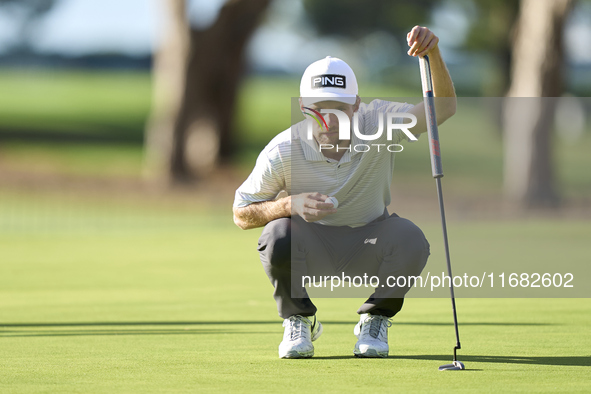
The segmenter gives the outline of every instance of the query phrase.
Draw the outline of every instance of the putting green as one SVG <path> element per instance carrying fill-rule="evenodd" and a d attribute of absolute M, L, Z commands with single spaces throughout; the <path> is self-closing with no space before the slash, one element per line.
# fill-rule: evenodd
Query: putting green
<path fill-rule="evenodd" d="M 457 303 L 463 349 L 458 354 L 469 370 L 458 372 L 439 372 L 436 367 L 450 361 L 455 339 L 449 299 L 409 299 L 390 330 L 391 357 L 387 359 L 355 359 L 352 355 L 358 299 L 317 299 L 318 316 L 325 326 L 324 334 L 316 343 L 316 357 L 306 360 L 278 360 L 276 351 L 283 332 L 271 295 L 272 289 L 259 264 L 255 246 L 260 230 L 241 231 L 234 227 L 228 215 L 191 218 L 148 219 L 138 222 L 100 218 L 63 225 L 59 218 L 47 217 L 27 230 L 6 224 L 0 229 L 0 350 L 0 393 L 52 392 L 74 393 L 239 391 L 292 392 L 311 389 L 317 392 L 338 392 L 355 390 L 523 392 L 585 392 L 591 390 L 591 337 L 591 302 L 587 299 L 459 299 Z M 571 258 L 588 259 L 588 240 L 580 234 L 591 234 L 591 222 L 537 221 L 533 222 L 479 223 L 466 222 L 452 225 L 452 253 L 459 260 L 479 254 L 481 248 L 480 229 L 487 228 L 485 236 L 492 243 L 495 259 L 510 259 L 522 245 L 514 234 L 536 228 L 535 242 Z M 441 238 L 438 222 L 421 224 L 429 239 Z M 435 240 L 430 264 L 441 264 Z M 533 251 L 533 259 L 544 259 L 544 249 Z"/>

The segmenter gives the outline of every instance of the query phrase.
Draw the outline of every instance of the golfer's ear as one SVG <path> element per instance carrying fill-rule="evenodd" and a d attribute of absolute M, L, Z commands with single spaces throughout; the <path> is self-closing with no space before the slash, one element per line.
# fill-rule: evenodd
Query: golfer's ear
<path fill-rule="evenodd" d="M 354 105 L 353 112 L 357 112 L 359 109 L 359 105 L 360 107 L 361 100 L 359 95 L 357 95 L 356 101 Z"/>

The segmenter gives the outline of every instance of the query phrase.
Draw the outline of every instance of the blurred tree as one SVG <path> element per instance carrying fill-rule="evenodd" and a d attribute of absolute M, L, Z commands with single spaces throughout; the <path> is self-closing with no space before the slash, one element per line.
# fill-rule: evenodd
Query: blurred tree
<path fill-rule="evenodd" d="M 18 23 L 18 31 L 16 35 L 18 40 L 14 45 L 15 49 L 20 50 L 29 50 L 32 30 L 37 18 L 43 15 L 53 7 L 58 0 L 0 0 L 0 6 L 11 14 Z"/>
<path fill-rule="evenodd" d="M 399 1 L 383 0 L 374 0 L 369 3 L 361 3 L 357 0 L 303 0 L 308 17 L 319 34 L 327 34 L 358 38 L 376 31 L 385 31 L 394 35 L 404 47 L 406 32 L 416 24 L 429 24 L 433 8 L 452 5 L 463 10 L 471 22 L 463 45 L 468 51 L 485 52 L 490 55 L 489 60 L 496 63 L 498 72 L 483 81 L 483 95 L 500 97 L 505 95 L 509 87 L 509 74 L 511 62 L 511 39 L 520 3 L 515 0 L 448 0 L 444 2 L 432 0 Z"/>
<path fill-rule="evenodd" d="M 160 179 L 172 183 L 187 182 L 207 175 L 214 167 L 219 158 L 228 158 L 233 151 L 234 143 L 232 131 L 237 89 L 243 72 L 245 46 L 271 0 L 228 0 L 221 8 L 217 18 L 211 26 L 203 29 L 192 27 L 188 19 L 186 0 L 161 0 L 165 7 L 165 23 L 163 40 L 154 57 L 154 93 L 152 111 L 146 132 L 148 171 Z"/>
<path fill-rule="evenodd" d="M 504 96 L 509 88 L 510 80 L 512 37 L 514 33 L 514 27 L 519 10 L 519 2 L 514 0 L 472 0 L 475 7 L 475 16 L 472 20 L 464 45 L 467 50 L 478 52 L 486 51 L 490 56 L 490 60 L 496 63 L 498 71 L 495 75 L 486 79 L 482 87 L 482 96 L 500 97 Z M 468 6 L 465 1 L 458 1 L 459 5 Z"/>
<path fill-rule="evenodd" d="M 439 2 L 435 0 L 419 0 L 409 1 L 373 0 L 369 2 L 361 2 L 357 0 L 302 0 L 309 19 L 319 34 L 327 34 L 358 38 L 362 37 L 371 32 L 382 31 L 391 33 L 402 42 L 406 44 L 406 34 L 413 26 L 424 23 L 429 20 L 431 7 Z"/>
<path fill-rule="evenodd" d="M 555 97 L 560 97 L 562 93 L 563 35 L 565 21 L 573 4 L 573 0 L 521 0 L 517 29 L 512 50 L 512 62 L 511 85 L 505 107 L 504 128 L 505 137 L 504 184 L 506 196 L 524 208 L 537 207 L 553 207 L 558 204 L 559 198 L 555 185 L 552 156 L 551 136 L 554 114 Z"/>

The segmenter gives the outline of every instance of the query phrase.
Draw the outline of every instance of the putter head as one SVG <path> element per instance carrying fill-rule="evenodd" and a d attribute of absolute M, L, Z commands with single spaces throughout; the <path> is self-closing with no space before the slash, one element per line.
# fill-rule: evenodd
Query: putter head
<path fill-rule="evenodd" d="M 465 370 L 465 365 L 461 362 L 457 361 L 453 361 L 453 363 L 451 364 L 446 364 L 439 367 L 439 371 L 454 370 Z"/>

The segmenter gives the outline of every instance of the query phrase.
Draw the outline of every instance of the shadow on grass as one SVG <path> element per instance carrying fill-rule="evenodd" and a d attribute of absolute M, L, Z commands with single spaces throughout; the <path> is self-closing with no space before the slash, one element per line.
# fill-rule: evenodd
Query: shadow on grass
<path fill-rule="evenodd" d="M 252 331 L 240 329 L 240 326 L 273 325 L 280 327 L 281 319 L 270 321 L 185 321 L 173 322 L 157 321 L 135 322 L 89 322 L 35 323 L 0 323 L 0 338 L 29 337 L 55 337 L 78 336 L 163 335 L 199 335 L 208 334 L 212 335 L 223 334 L 264 334 L 275 333 L 280 331 Z M 488 326 L 519 326 L 546 325 L 533 323 L 489 323 L 485 322 L 475 323 L 468 322 L 461 325 Z M 396 324 L 405 325 L 442 326 L 452 326 L 452 323 L 403 322 Z M 322 321 L 326 325 L 354 325 L 355 321 L 330 321 Z M 227 326 L 222 330 L 205 327 L 216 326 Z M 158 326 L 163 328 L 148 328 L 151 326 Z M 103 326 L 105 329 L 96 329 Z"/>
<path fill-rule="evenodd" d="M 155 322 L 79 322 L 47 323 L 16 323 L 0 324 L 0 338 L 27 337 L 93 336 L 148 335 L 196 335 L 209 334 L 213 335 L 222 334 L 266 334 L 275 333 L 275 331 L 251 331 L 241 330 L 236 325 L 274 324 L 281 325 L 280 321 L 273 321 L 257 322 L 253 321 L 209 322 L 190 321 L 176 322 Z M 175 326 L 200 326 L 203 325 L 207 326 L 216 325 L 233 325 L 232 329 L 199 328 L 179 327 Z M 151 326 L 166 326 L 161 328 L 148 328 Z M 112 328 L 98 329 L 94 327 L 114 327 Z M 128 330 L 122 327 L 129 327 Z"/>
<path fill-rule="evenodd" d="M 521 364 L 534 365 L 565 366 L 591 366 L 591 356 L 530 356 L 526 357 L 512 356 L 490 356 L 468 355 L 462 355 L 457 358 L 467 364 L 472 362 L 481 363 Z M 447 362 L 451 360 L 451 355 L 409 355 L 407 356 L 392 356 L 391 359 L 429 360 Z"/>
<path fill-rule="evenodd" d="M 0 331 L 0 338 L 45 337 L 91 336 L 126 336 L 149 335 L 197 335 L 208 334 L 212 335 L 227 334 L 250 334 L 271 334 L 276 333 L 271 331 L 265 332 L 258 332 L 235 330 L 237 331 L 225 330 L 221 331 L 212 329 L 198 330 L 194 329 L 164 330 L 152 330 L 148 329 L 136 330 L 81 330 L 47 331 L 31 330 L 25 331 L 21 330 L 15 331 Z"/>
<path fill-rule="evenodd" d="M 71 322 L 37 323 L 0 323 L 0 329 L 7 327 L 71 327 L 114 326 L 153 326 L 196 325 L 249 325 L 282 324 L 281 319 L 270 321 L 180 321 L 176 322 L 158 321 L 134 322 Z M 524 323 L 502 322 L 461 322 L 461 326 L 541 326 L 556 325 L 549 323 Z M 454 322 L 395 322 L 394 325 L 439 326 L 451 326 Z M 356 320 L 346 321 L 341 321 L 321 320 L 322 324 L 337 325 L 354 325 L 358 322 Z"/>
<path fill-rule="evenodd" d="M 375 363 L 381 363 L 385 360 L 389 360 L 385 362 L 397 362 L 401 358 L 405 358 L 409 359 L 413 358 L 412 356 L 408 357 L 404 357 L 390 356 L 387 358 L 369 358 L 357 357 L 353 355 L 348 356 L 315 356 L 307 360 L 351 360 L 353 359 L 364 360 L 363 362 L 373 362 L 371 361 L 364 361 L 367 360 L 379 360 Z M 471 371 L 473 372 L 478 371 L 482 371 L 482 369 L 467 368 L 465 371 Z M 449 357 L 446 359 L 449 360 Z"/>
<path fill-rule="evenodd" d="M 540 365 L 557 366 L 591 366 L 591 356 L 532 356 L 528 357 L 508 356 L 489 356 L 467 355 L 463 355 L 458 357 L 463 363 L 467 364 L 467 370 L 474 371 L 478 371 L 483 370 L 470 368 L 470 363 L 489 363 L 512 364 Z M 377 359 L 380 360 L 387 360 L 390 362 L 395 362 L 401 360 L 430 360 L 442 363 L 451 362 L 451 355 L 392 355 L 385 359 Z M 368 360 L 368 358 L 358 358 L 353 355 L 344 356 L 339 355 L 337 356 L 324 356 L 314 357 L 309 360 L 329 360 L 352 359 Z"/>

